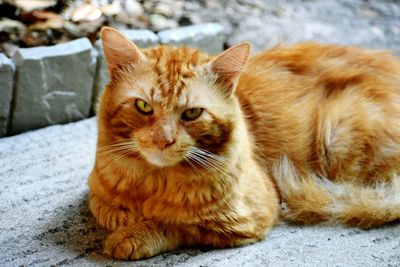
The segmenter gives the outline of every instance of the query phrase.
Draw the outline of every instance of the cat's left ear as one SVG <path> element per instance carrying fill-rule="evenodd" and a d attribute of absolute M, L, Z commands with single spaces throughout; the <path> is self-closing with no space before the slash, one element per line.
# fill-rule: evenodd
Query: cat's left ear
<path fill-rule="evenodd" d="M 217 77 L 216 82 L 224 91 L 225 94 L 230 95 L 232 94 L 236 87 L 236 85 L 240 75 L 244 69 L 250 53 L 251 47 L 250 43 L 246 42 L 236 45 L 223 52 L 205 66 L 206 70 L 211 72 Z"/>
<path fill-rule="evenodd" d="M 136 64 L 140 62 L 144 62 L 146 60 L 146 56 L 139 50 L 137 46 L 118 31 L 112 28 L 108 27 L 103 27 L 101 31 L 101 36 L 103 47 L 104 52 L 108 65 L 111 74 L 116 67 L 126 64 Z"/>

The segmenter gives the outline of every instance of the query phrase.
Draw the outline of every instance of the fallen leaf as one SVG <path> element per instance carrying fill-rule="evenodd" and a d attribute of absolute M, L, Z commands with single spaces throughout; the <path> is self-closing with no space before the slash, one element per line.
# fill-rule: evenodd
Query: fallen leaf
<path fill-rule="evenodd" d="M 92 21 L 96 20 L 101 17 L 102 13 L 100 9 L 96 6 L 92 4 L 88 4 L 88 5 L 79 6 L 73 10 L 71 19 L 75 22 L 86 21 Z"/>
<path fill-rule="evenodd" d="M 21 17 L 25 23 L 28 22 L 30 23 L 35 22 L 42 20 L 46 20 L 52 18 L 56 18 L 60 17 L 58 14 L 51 11 L 37 10 L 35 10 L 31 12 L 22 12 L 20 16 L 22 16 Z"/>
<path fill-rule="evenodd" d="M 142 15 L 144 12 L 144 10 L 142 6 L 138 1 L 134 0 L 127 0 L 125 1 L 124 2 L 124 11 L 130 16 L 138 17 Z"/>
<path fill-rule="evenodd" d="M 44 9 L 53 6 L 57 4 L 57 1 L 55 0 L 14 0 L 9 2 L 20 8 L 24 11 L 29 12 L 38 9 Z"/>
<path fill-rule="evenodd" d="M 29 47 L 35 46 L 46 45 L 48 39 L 46 31 L 29 31 L 23 36 L 21 40 L 23 43 L 24 44 Z"/>
<path fill-rule="evenodd" d="M 51 11 L 37 10 L 36 10 L 32 12 L 32 14 L 33 16 L 39 19 L 44 19 L 57 18 L 61 18 L 59 17 L 61 16 L 56 13 Z"/>
<path fill-rule="evenodd" d="M 121 12 L 121 6 L 120 1 L 114 1 L 110 4 L 107 4 L 101 7 L 101 10 L 104 15 L 108 16 L 112 16 L 117 14 Z"/>
<path fill-rule="evenodd" d="M 4 18 L 0 20 L 0 32 L 13 33 L 18 33 L 25 31 L 25 27 L 26 28 L 24 24 L 18 21 L 6 18 Z"/>
<path fill-rule="evenodd" d="M 38 30 L 57 29 L 62 29 L 64 26 L 64 20 L 58 17 L 55 17 L 48 19 L 45 21 L 36 22 L 28 27 L 28 30 L 32 31 L 34 30 Z"/>

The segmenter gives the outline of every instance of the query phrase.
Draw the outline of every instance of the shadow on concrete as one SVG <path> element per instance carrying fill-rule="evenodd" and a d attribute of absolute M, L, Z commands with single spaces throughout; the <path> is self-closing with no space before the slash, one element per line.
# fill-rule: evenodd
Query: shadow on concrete
<path fill-rule="evenodd" d="M 62 250 L 69 250 L 68 254 L 72 256 L 72 257 L 60 260 L 57 265 L 71 264 L 78 261 L 83 258 L 94 263 L 104 263 L 111 260 L 102 253 L 103 244 L 108 232 L 96 223 L 95 219 L 91 213 L 88 206 L 88 195 L 86 192 L 72 202 L 65 203 L 65 205 L 57 207 L 52 213 L 54 213 L 54 217 L 50 220 L 47 223 L 41 234 L 35 236 L 34 238 L 52 247 L 58 247 Z"/>

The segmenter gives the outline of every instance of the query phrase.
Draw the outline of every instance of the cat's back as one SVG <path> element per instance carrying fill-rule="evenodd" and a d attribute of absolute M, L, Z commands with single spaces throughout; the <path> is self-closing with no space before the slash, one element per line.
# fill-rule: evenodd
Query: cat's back
<path fill-rule="evenodd" d="M 373 139 L 378 140 L 384 135 L 394 142 L 400 144 L 400 129 L 396 127 L 389 128 L 389 125 L 400 125 L 400 83 L 400 63 L 398 58 L 386 52 L 368 50 L 352 47 L 307 43 L 297 45 L 276 47 L 257 54 L 252 57 L 238 84 L 237 93 L 248 120 L 249 126 L 261 148 L 260 153 L 268 163 L 285 155 L 294 161 L 322 172 L 326 165 L 324 161 L 338 155 L 337 150 L 341 153 L 339 161 L 347 158 L 347 164 L 360 155 L 353 155 L 350 150 L 360 153 L 357 149 L 365 149 Z M 372 147 L 363 152 L 376 154 L 376 149 Z M 357 176 L 361 166 L 355 166 L 354 171 Z"/>
<path fill-rule="evenodd" d="M 250 59 L 247 67 L 241 78 L 242 85 L 246 84 L 252 80 L 259 82 L 271 82 L 278 81 L 282 83 L 282 78 L 289 78 L 284 85 L 301 80 L 307 83 L 307 87 L 312 83 L 314 89 L 318 89 L 322 91 L 326 94 L 331 94 L 346 88 L 352 84 L 359 84 L 365 82 L 379 81 L 385 79 L 389 82 L 391 79 L 398 82 L 400 71 L 400 61 L 398 57 L 392 55 L 386 51 L 372 50 L 363 49 L 358 47 L 332 45 L 313 43 L 304 43 L 299 45 L 278 46 L 263 51 L 254 55 Z M 297 91 L 304 89 L 301 85 L 293 89 Z M 246 86 L 240 86 L 239 90 L 243 89 L 248 90 Z M 289 88 L 282 87 L 286 92 Z"/>

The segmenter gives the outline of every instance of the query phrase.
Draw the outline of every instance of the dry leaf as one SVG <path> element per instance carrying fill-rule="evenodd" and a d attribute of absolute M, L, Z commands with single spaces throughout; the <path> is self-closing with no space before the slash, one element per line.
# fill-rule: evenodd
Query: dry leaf
<path fill-rule="evenodd" d="M 63 19 L 58 17 L 53 17 L 55 18 L 51 18 L 45 21 L 36 22 L 28 27 L 28 30 L 32 31 L 37 30 L 57 29 L 62 29 L 65 23 Z"/>
<path fill-rule="evenodd" d="M 43 20 L 47 19 L 56 18 L 60 18 L 60 17 L 57 13 L 50 11 L 38 10 L 36 10 L 32 12 L 32 14 L 35 18 L 39 19 L 43 19 Z"/>
<path fill-rule="evenodd" d="M 72 21 L 76 22 L 85 21 L 92 21 L 96 20 L 101 17 L 102 13 L 100 9 L 96 6 L 91 4 L 86 5 L 80 6 L 74 9 L 72 13 Z"/>
<path fill-rule="evenodd" d="M 24 24 L 18 21 L 6 18 L 4 18 L 0 20 L 0 32 L 5 32 L 10 34 L 13 33 L 20 33 L 24 31 L 26 27 Z"/>
<path fill-rule="evenodd" d="M 30 12 L 22 12 L 20 16 L 26 24 L 28 22 L 30 23 L 39 21 L 44 20 L 48 20 L 46 19 L 60 17 L 59 15 L 51 11 L 37 10 Z"/>
<path fill-rule="evenodd" d="M 48 39 L 46 31 L 31 31 L 29 32 L 28 32 L 23 36 L 21 41 L 27 46 L 30 47 L 34 46 L 45 45 L 46 44 Z"/>
<path fill-rule="evenodd" d="M 135 0 L 126 0 L 125 2 L 124 0 L 125 6 L 124 10 L 128 15 L 129 16 L 138 17 L 142 15 L 144 11 L 142 5 Z"/>
<path fill-rule="evenodd" d="M 14 0 L 9 2 L 20 8 L 24 11 L 29 12 L 38 9 L 44 9 L 53 6 L 57 4 L 57 1 L 55 0 Z"/>
<path fill-rule="evenodd" d="M 112 16 L 117 14 L 121 12 L 121 8 L 120 1 L 114 1 L 110 4 L 107 4 L 101 7 L 101 10 L 104 15 L 108 16 Z"/>

